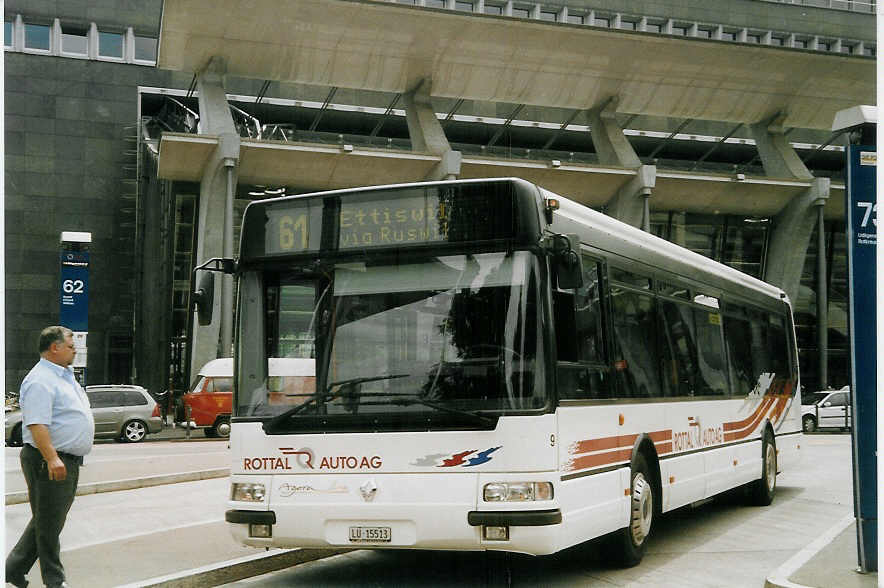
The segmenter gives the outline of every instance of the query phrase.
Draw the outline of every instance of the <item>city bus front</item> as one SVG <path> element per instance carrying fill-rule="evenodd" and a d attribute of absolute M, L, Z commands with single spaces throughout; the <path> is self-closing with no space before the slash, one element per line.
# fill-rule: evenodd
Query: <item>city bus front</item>
<path fill-rule="evenodd" d="M 540 243 L 540 199 L 533 185 L 517 181 L 427 184 L 264 201 L 250 205 L 244 222 L 240 263 L 235 392 L 231 446 L 233 457 L 228 521 L 237 540 L 255 547 L 349 547 L 448 549 L 497 549 L 542 554 L 558 550 L 561 515 L 556 498 L 556 426 L 549 386 L 546 267 Z M 268 376 L 268 364 L 285 357 L 312 360 L 313 377 Z"/>

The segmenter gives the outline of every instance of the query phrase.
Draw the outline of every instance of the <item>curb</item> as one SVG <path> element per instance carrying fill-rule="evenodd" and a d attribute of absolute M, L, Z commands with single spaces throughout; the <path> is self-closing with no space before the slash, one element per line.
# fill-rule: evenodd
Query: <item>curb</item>
<path fill-rule="evenodd" d="M 198 588 L 216 586 L 276 571 L 304 563 L 352 551 L 352 549 L 293 549 L 287 550 L 275 549 L 267 552 L 218 563 L 124 585 L 120 588 Z"/>
<path fill-rule="evenodd" d="M 804 585 L 791 582 L 789 578 L 833 541 L 849 526 L 854 522 L 855 516 L 852 513 L 837 523 L 814 541 L 784 563 L 767 577 L 765 583 L 765 588 L 811 588 Z"/>
<path fill-rule="evenodd" d="M 76 492 L 77 496 L 134 489 L 147 487 L 216 478 L 230 476 L 230 468 L 217 468 L 215 469 L 169 474 L 163 474 L 140 478 L 133 478 L 120 480 L 79 485 Z M 12 505 L 28 502 L 28 492 L 24 490 L 5 494 L 5 505 Z"/>

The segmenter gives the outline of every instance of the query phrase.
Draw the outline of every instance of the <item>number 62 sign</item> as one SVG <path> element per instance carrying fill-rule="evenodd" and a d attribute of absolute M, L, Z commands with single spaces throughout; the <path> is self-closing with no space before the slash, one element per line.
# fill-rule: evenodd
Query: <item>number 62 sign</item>
<path fill-rule="evenodd" d="M 60 324 L 74 331 L 88 331 L 88 269 L 89 263 L 88 252 L 61 251 L 60 307 Z"/>

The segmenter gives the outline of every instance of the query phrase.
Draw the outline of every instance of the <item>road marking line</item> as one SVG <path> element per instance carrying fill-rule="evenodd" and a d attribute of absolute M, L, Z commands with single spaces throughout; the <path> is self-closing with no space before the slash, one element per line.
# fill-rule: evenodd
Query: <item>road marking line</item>
<path fill-rule="evenodd" d="M 803 585 L 789 581 L 790 577 L 827 546 L 831 543 L 851 524 L 855 521 L 855 514 L 850 514 L 840 521 L 803 549 L 793 556 L 766 578 L 765 588 L 807 588 Z"/>
<path fill-rule="evenodd" d="M 105 544 L 119 542 L 164 532 L 178 530 L 187 528 L 224 522 L 223 518 L 212 519 L 194 522 L 176 526 L 162 528 L 162 529 L 120 536 L 111 537 L 98 541 L 89 542 L 66 547 L 61 550 L 62 553 Z"/>

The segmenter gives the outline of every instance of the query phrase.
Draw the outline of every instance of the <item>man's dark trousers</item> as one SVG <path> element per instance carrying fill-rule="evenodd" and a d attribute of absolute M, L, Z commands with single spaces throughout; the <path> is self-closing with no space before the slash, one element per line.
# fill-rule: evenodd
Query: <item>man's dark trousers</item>
<path fill-rule="evenodd" d="M 78 483 L 79 469 L 82 459 L 64 454 L 59 454 L 68 472 L 64 481 L 49 481 L 47 466 L 40 452 L 31 445 L 24 444 L 20 456 L 21 466 L 27 484 L 32 517 L 21 537 L 6 559 L 6 580 L 22 580 L 39 558 L 43 583 L 47 586 L 60 586 L 65 580 L 64 568 L 61 563 L 59 535 L 65 523 L 67 514 L 73 502 Z"/>

